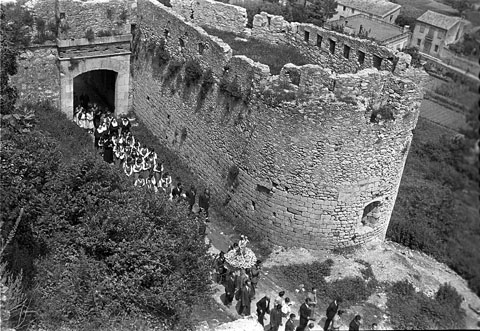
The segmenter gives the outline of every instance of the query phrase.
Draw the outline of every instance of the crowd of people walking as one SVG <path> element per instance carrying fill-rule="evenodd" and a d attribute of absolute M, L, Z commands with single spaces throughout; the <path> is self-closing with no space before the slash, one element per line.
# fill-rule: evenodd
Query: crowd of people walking
<path fill-rule="evenodd" d="M 294 302 L 290 298 L 285 296 L 285 291 L 280 291 L 272 303 L 271 298 L 268 294 L 260 298 L 255 304 L 257 319 L 264 329 L 270 331 L 302 331 L 323 329 L 325 331 L 335 331 L 340 330 L 359 331 L 362 323 L 362 319 L 361 315 L 356 315 L 351 322 L 347 325 L 343 319 L 345 318 L 345 310 L 338 309 L 343 302 L 341 298 L 337 298 L 330 303 L 326 309 L 325 314 L 325 322 L 317 316 L 320 312 L 315 310 L 320 306 L 317 297 L 317 290 L 314 286 L 307 294 L 304 301 L 299 308 L 297 316 L 293 311 Z M 238 315 L 247 316 L 252 314 L 251 309 L 260 278 L 261 268 L 261 261 L 258 261 L 252 268 L 229 270 L 225 264 L 224 252 L 220 252 L 216 259 L 216 281 L 224 286 L 225 290 L 223 302 L 227 307 L 231 307 L 234 300 L 237 301 L 236 307 Z M 368 329 L 376 329 L 376 323 L 373 323 Z M 269 323 L 265 325 L 266 318 L 269 314 Z M 235 244 L 228 249 L 236 249 Z"/>
<path fill-rule="evenodd" d="M 160 192 L 165 194 L 170 201 L 186 201 L 190 212 L 199 213 L 204 213 L 206 222 L 208 222 L 210 199 L 210 192 L 207 188 L 197 196 L 197 188 L 192 184 L 189 189 L 185 190 L 179 178 L 174 185 L 171 174 L 165 170 L 164 163 L 154 149 L 140 142 L 133 134 L 131 130 L 131 123 L 126 115 L 118 119 L 106 108 L 99 107 L 96 103 L 85 102 L 86 98 L 81 98 L 81 102 L 75 106 L 74 122 L 82 128 L 94 135 L 94 147 L 107 163 L 117 165 L 132 182 L 135 187 L 144 187 L 156 193 Z M 203 226 L 201 232 L 205 233 L 207 227 Z"/>
<path fill-rule="evenodd" d="M 140 143 L 132 134 L 130 120 L 125 116 L 118 119 L 110 112 L 83 98 L 79 104 L 75 107 L 74 120 L 80 127 L 94 134 L 94 147 L 107 163 L 115 164 L 121 168 L 127 177 L 132 178 L 133 185 L 149 189 L 156 193 L 161 192 L 167 195 L 169 200 L 186 201 L 190 212 L 203 212 L 208 223 L 210 193 L 207 188 L 198 196 L 198 205 L 196 205 L 197 193 L 195 186 L 191 185 L 189 189 L 185 191 L 180 180 L 174 185 L 170 173 L 164 170 L 164 165 L 154 149 Z M 291 311 L 294 303 L 289 297 L 285 297 L 285 291 L 279 292 L 272 305 L 270 296 L 266 295 L 259 299 L 255 304 L 257 320 L 265 328 L 266 315 L 270 315 L 270 320 L 266 330 L 273 331 L 302 331 L 315 329 L 315 310 L 318 305 L 316 288 L 312 288 L 308 293 L 298 312 L 298 326 L 297 315 Z M 220 252 L 216 259 L 216 282 L 225 286 L 224 303 L 228 307 L 232 306 L 233 301 L 237 300 L 237 311 L 239 315 L 248 316 L 252 314 L 251 307 L 256 294 L 261 272 L 261 261 L 257 260 L 254 266 L 244 269 L 240 268 L 233 270 L 227 268 L 224 252 Z M 345 311 L 338 309 L 343 300 L 337 297 L 326 309 L 326 319 L 323 327 L 323 331 L 339 330 L 342 323 L 342 316 Z M 361 315 L 356 315 L 349 325 L 348 330 L 355 331 L 359 330 L 362 320 Z M 234 243 L 228 250 L 238 249 L 238 244 Z M 199 231 L 205 236 L 206 227 Z M 376 329 L 375 322 L 370 328 Z"/>

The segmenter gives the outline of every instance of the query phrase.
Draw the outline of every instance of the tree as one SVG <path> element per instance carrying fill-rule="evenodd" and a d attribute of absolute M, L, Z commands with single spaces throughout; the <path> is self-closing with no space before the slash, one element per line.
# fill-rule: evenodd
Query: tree
<path fill-rule="evenodd" d="M 471 8 L 472 4 L 469 0 L 447 0 L 447 2 L 452 8 L 457 10 L 461 16 L 468 10 Z"/>
<path fill-rule="evenodd" d="M 8 114 L 14 112 L 14 107 L 18 94 L 17 89 L 9 84 L 9 77 L 16 74 L 17 70 L 17 63 L 16 59 L 21 50 L 29 44 L 30 39 L 28 33 L 33 24 L 33 19 L 29 12 L 21 7 L 20 4 L 14 4 L 0 5 L 0 42 L 1 46 L 0 63 L 0 114 Z"/>

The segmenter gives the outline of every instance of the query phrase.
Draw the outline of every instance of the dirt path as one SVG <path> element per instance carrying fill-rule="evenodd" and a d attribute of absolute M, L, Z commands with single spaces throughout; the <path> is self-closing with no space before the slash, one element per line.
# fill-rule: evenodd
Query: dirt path
<path fill-rule="evenodd" d="M 225 327 L 209 324 L 210 330 L 237 330 L 254 331 L 253 324 L 262 329 L 255 321 L 255 302 L 268 293 L 272 299 L 276 297 L 279 291 L 285 290 L 287 296 L 293 300 L 292 312 L 298 314 L 299 307 L 305 296 L 300 284 L 286 284 L 280 275 L 275 274 L 272 268 L 277 265 L 285 265 L 301 263 L 310 263 L 316 260 L 322 261 L 330 257 L 334 262 L 331 275 L 326 278 L 328 282 L 350 276 L 361 276 L 362 265 L 353 260 L 360 259 L 370 263 L 376 278 L 380 281 L 387 281 L 392 282 L 407 279 L 419 290 L 430 296 L 434 295 L 439 286 L 444 283 L 450 283 L 464 298 L 462 305 L 466 312 L 466 329 L 477 329 L 480 318 L 474 310 L 480 311 L 480 298 L 468 288 L 467 282 L 443 264 L 424 254 L 404 247 L 390 241 L 382 242 L 378 241 L 371 243 L 359 250 L 347 256 L 334 254 L 330 252 L 312 252 L 301 248 L 283 249 L 277 246 L 264 262 L 264 266 L 255 298 L 252 302 L 252 313 L 253 317 L 249 320 L 239 321 L 235 324 Z M 374 293 L 365 305 L 351 307 L 347 310 L 345 319 L 349 321 L 355 314 L 360 314 L 365 317 L 366 326 L 373 321 L 377 323 L 381 329 L 391 329 L 386 314 L 386 297 L 384 293 Z M 208 224 L 207 235 L 208 239 L 212 244 L 211 253 L 216 254 L 221 250 L 226 251 L 228 247 L 237 237 L 234 227 L 223 222 L 213 211 L 211 215 L 212 222 Z M 234 319 L 241 319 L 233 305 L 229 308 L 223 305 L 224 286 L 216 284 L 213 298 L 222 308 L 223 313 Z M 316 313 L 317 319 L 314 330 L 321 330 L 325 319 L 324 314 L 325 308 L 321 304 Z M 266 315 L 265 327 L 269 324 L 268 315 Z M 198 330 L 209 330 L 206 327 Z M 284 289 L 278 285 L 283 283 Z"/>

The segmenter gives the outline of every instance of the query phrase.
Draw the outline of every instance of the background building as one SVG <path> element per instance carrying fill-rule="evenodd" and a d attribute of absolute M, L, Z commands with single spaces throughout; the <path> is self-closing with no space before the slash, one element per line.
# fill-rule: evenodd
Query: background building
<path fill-rule="evenodd" d="M 380 45 L 385 46 L 391 49 L 395 49 L 400 50 L 404 48 L 409 44 L 412 33 L 410 31 L 408 26 L 402 27 L 392 24 L 386 22 L 376 18 L 370 17 L 364 14 L 357 14 L 352 16 L 340 19 L 336 21 L 327 22 L 326 26 L 332 29 L 342 29 L 344 33 L 371 39 L 376 41 Z"/>
<path fill-rule="evenodd" d="M 382 0 L 337 0 L 337 13 L 329 21 L 333 21 L 351 16 L 358 14 L 364 14 L 371 17 L 379 19 L 383 21 L 388 22 L 393 24 L 398 16 L 399 15 L 401 6 L 397 4 L 388 1 Z"/>
<path fill-rule="evenodd" d="M 446 45 L 454 43 L 462 37 L 464 25 L 460 17 L 456 17 L 448 16 L 438 13 L 429 10 L 422 15 L 417 19 L 411 42 L 411 46 L 417 47 L 420 51 L 420 52 L 435 56 L 439 56 L 442 49 Z"/>

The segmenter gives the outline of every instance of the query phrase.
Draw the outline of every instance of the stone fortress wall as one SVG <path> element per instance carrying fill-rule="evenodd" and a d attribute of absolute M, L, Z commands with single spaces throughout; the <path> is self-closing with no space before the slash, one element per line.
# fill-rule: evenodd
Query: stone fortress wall
<path fill-rule="evenodd" d="M 134 39 L 133 92 L 133 107 L 136 113 L 156 135 L 178 153 L 213 190 L 214 203 L 221 205 L 232 215 L 247 222 L 263 233 L 273 243 L 288 246 L 300 246 L 314 249 L 343 247 L 361 244 L 374 238 L 384 238 L 400 182 L 422 98 L 421 80 L 424 74 L 408 66 L 408 56 L 393 53 L 368 41 L 341 35 L 308 25 L 290 24 L 297 27 L 282 33 L 275 32 L 275 17 L 271 18 L 269 31 L 260 30 L 266 14 L 255 17 L 252 36 L 280 35 L 277 41 L 290 40 L 290 44 L 298 43 L 305 50 L 312 49 L 313 64 L 302 66 L 286 65 L 278 76 L 271 76 L 269 67 L 242 56 L 233 56 L 230 47 L 181 16 L 187 11 L 168 8 L 152 0 L 137 0 L 137 35 Z M 202 83 L 185 84 L 185 63 L 194 58 L 205 70 L 212 69 L 216 83 L 203 100 L 199 100 Z M 350 45 L 352 55 L 358 49 L 366 50 L 363 65 L 357 65 L 359 59 L 343 57 L 342 48 L 332 55 L 325 51 L 323 43 L 319 49 L 310 39 L 316 33 L 322 33 L 323 38 L 336 38 L 337 46 Z M 388 108 L 394 120 L 379 119 L 375 115 Z M 372 67 L 374 54 L 381 58 L 380 71 Z M 166 50 L 171 56 L 169 63 L 157 62 Z M 218 3 L 216 18 L 220 20 L 230 16 L 221 14 L 222 3 Z M 237 97 L 225 92 L 225 86 L 236 86 Z M 194 20 L 205 16 L 200 12 L 193 11 Z M 308 43 L 304 39 L 306 29 L 310 29 Z M 213 8 L 209 6 L 198 6 L 194 8 Z M 287 94 L 292 98 L 280 100 Z M 212 22 L 217 28 L 223 25 Z"/>
<path fill-rule="evenodd" d="M 56 7 L 59 23 L 59 39 L 86 38 L 87 29 L 91 29 L 96 35 L 101 31 L 111 31 L 117 35 L 130 34 L 130 19 L 135 8 L 135 2 L 131 0 L 57 0 Z"/>
<path fill-rule="evenodd" d="M 18 74 L 12 77 L 12 82 L 17 86 L 20 96 L 20 101 L 38 101 L 39 98 L 49 100 L 57 106 L 71 118 L 73 114 L 73 79 L 78 76 L 90 70 L 111 70 L 117 73 L 115 88 L 115 105 L 117 114 L 127 113 L 129 104 L 129 93 L 131 24 L 135 22 L 136 0 L 33 0 L 27 2 L 26 6 L 35 18 L 41 18 L 48 24 L 56 21 L 58 34 L 56 42 L 49 41 L 43 45 L 33 45 L 18 57 Z M 94 35 L 92 40 L 85 39 L 87 29 L 92 29 Z M 108 32 L 113 35 L 102 35 L 101 32 Z"/>
<path fill-rule="evenodd" d="M 179 13 L 186 21 L 194 23 L 198 25 L 205 25 L 225 31 L 240 33 L 246 28 L 247 22 L 247 13 L 245 8 L 215 1 L 178 0 L 170 0 L 171 5 L 175 12 Z"/>

